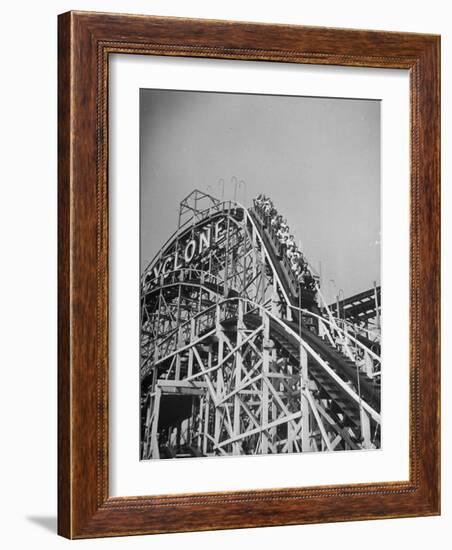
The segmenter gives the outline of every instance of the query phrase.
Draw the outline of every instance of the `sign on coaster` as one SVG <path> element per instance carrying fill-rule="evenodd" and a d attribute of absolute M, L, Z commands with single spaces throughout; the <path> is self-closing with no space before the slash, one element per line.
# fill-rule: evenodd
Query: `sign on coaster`
<path fill-rule="evenodd" d="M 156 279 L 161 275 L 165 276 L 170 272 L 189 265 L 195 257 L 200 255 L 220 240 L 224 234 L 223 219 L 207 226 L 197 235 L 193 238 L 187 241 L 185 245 L 181 250 L 177 250 L 163 260 L 159 261 L 153 269 L 154 278 Z"/>

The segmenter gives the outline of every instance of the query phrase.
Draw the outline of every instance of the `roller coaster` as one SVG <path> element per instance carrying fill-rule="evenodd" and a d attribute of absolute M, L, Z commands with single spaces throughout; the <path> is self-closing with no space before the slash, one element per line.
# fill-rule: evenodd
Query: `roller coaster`
<path fill-rule="evenodd" d="M 141 460 L 210 456 L 352 450 L 380 448 L 381 438 L 380 391 L 381 375 L 380 344 L 380 288 L 376 287 L 336 303 L 328 305 L 321 291 L 319 277 L 309 265 L 309 277 L 296 277 L 267 216 L 255 206 L 247 208 L 232 200 L 223 201 L 196 189 L 180 203 L 178 227 L 144 271 L 141 278 L 140 455 Z"/>

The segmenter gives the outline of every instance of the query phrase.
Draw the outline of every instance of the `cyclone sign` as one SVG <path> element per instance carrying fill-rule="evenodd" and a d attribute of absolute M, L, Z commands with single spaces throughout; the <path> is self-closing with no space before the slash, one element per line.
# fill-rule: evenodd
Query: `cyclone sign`
<path fill-rule="evenodd" d="M 224 236 L 225 229 L 223 225 L 223 220 L 219 220 L 204 227 L 202 231 L 194 235 L 188 240 L 184 244 L 181 248 L 178 248 L 173 252 L 159 261 L 152 269 L 153 279 L 157 279 L 162 276 L 164 277 L 170 272 L 181 269 L 190 265 L 193 260 L 201 255 L 206 251 L 219 242 Z"/>

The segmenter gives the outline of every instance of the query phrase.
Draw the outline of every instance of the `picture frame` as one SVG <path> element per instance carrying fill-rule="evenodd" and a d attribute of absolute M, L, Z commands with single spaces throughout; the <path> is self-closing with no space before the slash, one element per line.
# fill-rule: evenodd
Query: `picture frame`
<path fill-rule="evenodd" d="M 83 12 L 69 12 L 59 16 L 58 61 L 58 495 L 58 533 L 68 538 L 81 538 L 374 519 L 436 515 L 440 513 L 440 115 L 440 38 L 435 35 L 356 30 Z M 168 56 L 409 70 L 410 85 L 410 213 L 409 432 L 409 480 L 358 484 L 140 496 L 109 496 L 109 316 L 108 312 L 109 282 L 108 254 L 109 246 L 108 97 L 109 57 L 113 54 Z"/>

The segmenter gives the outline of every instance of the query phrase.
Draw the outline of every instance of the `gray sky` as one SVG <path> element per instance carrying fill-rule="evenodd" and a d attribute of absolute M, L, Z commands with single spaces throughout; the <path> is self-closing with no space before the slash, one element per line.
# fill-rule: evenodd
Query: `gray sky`
<path fill-rule="evenodd" d="M 271 197 L 278 211 L 286 217 L 297 242 L 301 241 L 304 254 L 317 271 L 321 261 L 323 285 L 328 300 L 339 289 L 343 289 L 345 296 L 370 288 L 375 280 L 380 283 L 380 101 L 155 90 L 141 90 L 140 110 L 141 158 L 141 270 L 147 265 L 161 246 L 176 229 L 179 202 L 195 188 L 221 196 L 220 177 L 225 180 L 225 198 L 233 198 L 234 188 L 231 182 L 232 175 L 246 182 L 246 205 L 250 206 L 253 197 L 262 192 Z M 245 203 L 245 193 L 241 190 L 237 197 L 240 202 Z"/>

